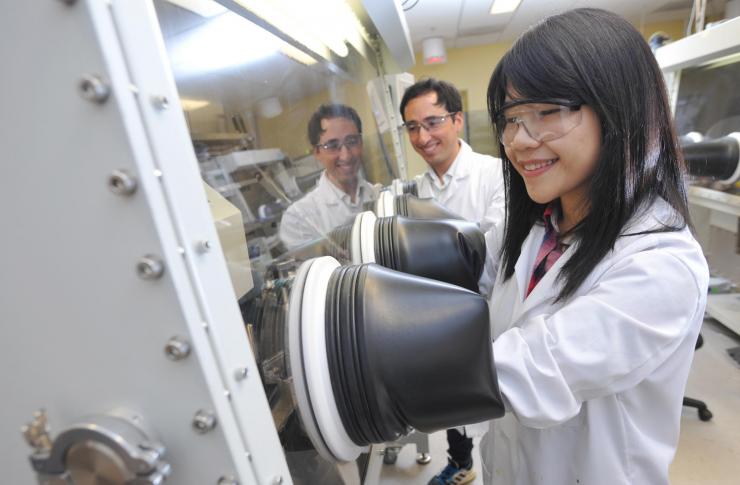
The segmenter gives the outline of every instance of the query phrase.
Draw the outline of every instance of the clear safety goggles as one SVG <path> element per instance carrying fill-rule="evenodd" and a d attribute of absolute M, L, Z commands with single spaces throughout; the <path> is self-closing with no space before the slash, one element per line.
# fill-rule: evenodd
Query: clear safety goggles
<path fill-rule="evenodd" d="M 355 135 L 347 135 L 343 141 L 336 139 L 332 139 L 322 144 L 317 144 L 316 147 L 320 150 L 328 153 L 335 154 L 339 153 L 343 145 L 349 150 L 359 147 L 362 143 L 362 134 L 357 134 Z"/>
<path fill-rule="evenodd" d="M 562 99 L 545 98 L 547 99 L 534 99 L 518 100 L 507 103 L 497 112 L 495 119 L 498 136 L 502 144 L 507 147 L 511 146 L 521 125 L 529 137 L 539 142 L 545 142 L 562 137 L 579 125 L 582 119 L 581 103 Z"/>
<path fill-rule="evenodd" d="M 447 119 L 453 119 L 457 111 L 438 116 L 430 116 L 420 121 L 408 121 L 403 124 L 410 136 L 417 136 L 420 132 L 421 128 L 423 128 L 429 133 L 437 132 L 443 125 Z"/>

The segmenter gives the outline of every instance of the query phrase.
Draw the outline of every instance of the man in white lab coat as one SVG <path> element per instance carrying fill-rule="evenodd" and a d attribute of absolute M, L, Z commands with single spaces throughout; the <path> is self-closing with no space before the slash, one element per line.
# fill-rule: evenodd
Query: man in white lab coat
<path fill-rule="evenodd" d="M 464 126 L 461 95 L 451 83 L 430 78 L 421 80 L 406 90 L 401 103 L 401 112 L 412 146 L 428 165 L 428 169 L 416 178 L 419 197 L 432 197 L 447 208 L 468 220 L 478 223 L 484 233 L 493 227 L 502 227 L 504 214 L 504 191 L 501 160 L 487 155 L 476 153 L 459 135 Z"/>
<path fill-rule="evenodd" d="M 501 160 L 490 156 L 474 152 L 468 144 L 458 137 L 464 125 L 461 95 L 451 83 L 430 78 L 421 80 L 408 88 L 402 99 L 400 110 L 411 144 L 428 165 L 427 171 L 416 178 L 419 197 L 432 197 L 448 209 L 466 219 L 479 224 L 483 232 L 493 230 L 495 234 L 503 228 L 505 199 Z M 429 485 L 462 484 L 472 481 L 476 476 L 472 467 L 472 438 L 467 436 L 465 428 L 447 430 L 449 464 L 430 481 Z M 481 291 L 487 292 L 488 288 L 482 286 Z"/>
<path fill-rule="evenodd" d="M 363 149 L 361 120 L 353 108 L 340 104 L 324 104 L 312 116 L 308 125 L 308 137 L 313 149 L 314 155 L 325 169 L 316 185 L 310 192 L 290 206 L 283 215 L 279 231 L 280 238 L 288 250 L 324 236 L 334 228 L 351 222 L 355 215 L 361 212 L 365 203 L 374 199 L 376 194 L 375 187 L 365 180 L 360 173 L 363 161 L 362 156 Z"/>

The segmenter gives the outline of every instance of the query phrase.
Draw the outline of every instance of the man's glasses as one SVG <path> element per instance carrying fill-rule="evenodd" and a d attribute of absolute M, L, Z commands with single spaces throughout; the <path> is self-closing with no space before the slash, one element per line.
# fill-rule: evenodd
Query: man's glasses
<path fill-rule="evenodd" d="M 506 103 L 502 109 L 495 115 L 496 129 L 501 143 L 507 147 L 511 146 L 521 125 L 529 137 L 539 142 L 545 142 L 559 138 L 563 136 L 579 125 L 582 119 L 581 103 L 560 99 L 527 99 Z"/>
<path fill-rule="evenodd" d="M 422 127 L 428 132 L 433 132 L 439 129 L 447 119 L 453 116 L 459 112 L 453 112 L 438 116 L 432 116 L 425 118 L 421 121 L 408 121 L 403 124 L 410 136 L 411 135 L 417 135 Z"/>
<path fill-rule="evenodd" d="M 355 135 L 349 135 L 342 141 L 335 139 L 330 140 L 325 143 L 316 145 L 317 148 L 325 152 L 335 154 L 340 152 L 343 145 L 349 150 L 361 145 L 362 141 L 362 136 L 360 133 Z"/>

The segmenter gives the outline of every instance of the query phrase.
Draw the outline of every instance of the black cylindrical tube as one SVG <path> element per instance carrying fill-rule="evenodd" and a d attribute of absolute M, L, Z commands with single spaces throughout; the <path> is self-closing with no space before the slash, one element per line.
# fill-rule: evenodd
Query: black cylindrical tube
<path fill-rule="evenodd" d="M 429 220 L 419 220 L 398 216 L 377 219 L 375 226 L 375 261 L 383 266 L 402 272 L 446 282 L 474 291 L 478 291 L 478 282 L 482 273 L 486 254 L 485 239 L 477 224 L 468 221 L 447 219 Z"/>
<path fill-rule="evenodd" d="M 396 214 L 415 219 L 463 219 L 462 217 L 450 211 L 436 201 L 432 198 L 419 198 L 410 194 L 404 194 L 396 197 L 395 202 Z"/>
<path fill-rule="evenodd" d="M 478 294 L 449 284 L 405 274 L 373 264 L 336 268 L 327 287 L 326 309 L 326 343 L 332 389 L 342 423 L 352 441 L 361 446 L 395 440 L 411 427 L 426 432 L 493 419 L 503 415 L 504 409 L 495 371 L 487 305 L 486 300 Z"/>
<path fill-rule="evenodd" d="M 418 189 L 416 181 L 411 180 L 413 181 L 405 181 L 403 184 L 402 190 L 403 194 L 409 194 L 418 197 Z"/>
<path fill-rule="evenodd" d="M 727 180 L 735 174 L 740 160 L 740 143 L 737 138 L 731 136 L 682 145 L 684 157 L 690 174 L 696 176 L 711 177 L 720 180 Z"/>

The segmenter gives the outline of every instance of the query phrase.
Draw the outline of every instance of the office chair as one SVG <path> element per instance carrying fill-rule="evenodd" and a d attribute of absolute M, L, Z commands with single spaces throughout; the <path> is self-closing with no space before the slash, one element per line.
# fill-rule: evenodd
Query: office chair
<path fill-rule="evenodd" d="M 708 408 L 706 403 L 700 400 L 684 396 L 683 401 L 683 406 L 692 407 L 697 409 L 698 414 L 700 421 L 708 421 L 712 419 L 713 415 Z M 703 344 L 703 338 L 701 334 L 699 334 L 696 345 L 695 346 L 695 350 L 699 349 Z"/>

